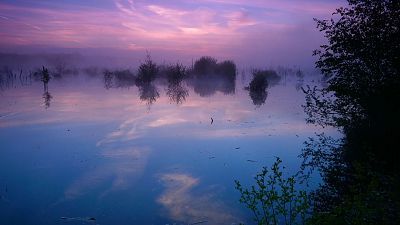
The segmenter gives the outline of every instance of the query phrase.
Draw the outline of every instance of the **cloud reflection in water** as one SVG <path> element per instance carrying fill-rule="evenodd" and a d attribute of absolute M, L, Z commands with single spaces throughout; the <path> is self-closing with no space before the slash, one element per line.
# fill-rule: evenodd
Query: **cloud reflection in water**
<path fill-rule="evenodd" d="M 165 207 L 169 217 L 173 220 L 183 222 L 186 224 L 192 224 L 207 221 L 207 224 L 234 224 L 239 221 L 227 207 L 212 196 L 212 195 L 203 193 L 200 195 L 195 195 L 192 190 L 200 183 L 199 179 L 183 173 L 168 173 L 161 176 L 160 180 L 165 187 L 165 190 L 158 199 L 158 202 Z"/>
<path fill-rule="evenodd" d="M 65 199 L 70 200 L 78 198 L 103 185 L 106 183 L 111 182 L 108 189 L 104 190 L 100 196 L 102 197 L 113 191 L 119 191 L 128 189 L 142 174 L 147 164 L 149 151 L 148 149 L 132 148 L 125 149 L 112 149 L 103 151 L 101 155 L 106 161 L 98 166 L 99 167 L 85 173 L 70 185 L 65 192 Z"/>

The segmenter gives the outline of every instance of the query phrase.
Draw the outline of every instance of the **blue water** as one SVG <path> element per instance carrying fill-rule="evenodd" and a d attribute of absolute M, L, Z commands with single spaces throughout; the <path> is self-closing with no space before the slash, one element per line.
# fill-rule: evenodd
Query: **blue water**
<path fill-rule="evenodd" d="M 292 82 L 284 82 L 269 88 L 265 104 L 255 106 L 244 88 L 248 83 L 248 78 L 236 81 L 235 93 L 225 94 L 219 91 L 204 97 L 194 92 L 192 88 L 184 85 L 189 90 L 186 100 L 178 104 L 166 96 L 166 85 L 156 84 L 159 96 L 153 104 L 140 100 L 137 86 L 105 89 L 101 75 L 89 77 L 82 74 L 51 81 L 48 88 L 51 95 L 50 104 L 47 108 L 43 98 L 43 85 L 39 82 L 15 87 L 3 88 L 0 92 L 0 224 L 190 224 L 202 222 L 206 224 L 251 224 L 251 213 L 238 202 L 239 194 L 234 188 L 234 179 L 240 180 L 244 184 L 250 184 L 254 175 L 264 166 L 271 165 L 276 156 L 283 158 L 288 173 L 295 172 L 302 160 L 298 158 L 304 141 L 318 131 L 316 127 L 305 123 L 305 116 L 301 106 L 304 102 L 304 96 Z"/>

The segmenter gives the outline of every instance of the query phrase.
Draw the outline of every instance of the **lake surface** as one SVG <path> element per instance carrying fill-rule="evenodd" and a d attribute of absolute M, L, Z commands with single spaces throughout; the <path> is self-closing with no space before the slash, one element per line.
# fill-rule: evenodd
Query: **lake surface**
<path fill-rule="evenodd" d="M 281 158 L 290 172 L 296 171 L 302 160 L 298 158 L 304 141 L 318 131 L 315 126 L 306 124 L 303 110 L 304 96 L 294 76 L 283 79 L 277 85 L 269 87 L 267 98 L 263 104 L 255 104 L 245 89 L 251 78 L 250 73 L 244 72 L 237 76 L 233 89 L 211 83 L 196 86 L 184 81 L 178 89 L 169 87 L 165 82 L 157 82 L 150 87 L 138 87 L 134 85 L 107 85 L 102 74 L 94 75 L 72 75 L 49 81 L 47 94 L 41 82 L 22 82 L 17 79 L 16 84 L 1 87 L 0 95 L 0 224 L 205 224 L 252 224 L 252 214 L 238 201 L 239 194 L 234 187 L 234 179 L 240 180 L 244 185 L 252 184 L 252 178 L 262 167 L 271 165 L 277 156 Z M 304 84 L 311 83 L 314 78 L 306 78 Z"/>

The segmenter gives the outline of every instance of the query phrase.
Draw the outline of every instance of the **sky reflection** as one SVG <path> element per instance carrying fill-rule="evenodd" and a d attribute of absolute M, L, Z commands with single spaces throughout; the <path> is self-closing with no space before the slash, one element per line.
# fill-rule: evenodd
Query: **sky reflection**
<path fill-rule="evenodd" d="M 140 99 L 140 89 L 135 86 L 124 88 L 105 88 L 102 78 L 74 76 L 49 82 L 48 89 L 52 96 L 50 108 L 42 104 L 43 85 L 39 83 L 0 91 L 0 141 L 5 144 L 0 153 L 0 187 L 2 182 L 14 191 L 6 196 L 6 200 L 20 206 L 24 205 L 35 215 L 29 215 L 33 222 L 43 224 L 55 224 L 62 217 L 80 217 L 93 216 L 106 224 L 117 224 L 119 219 L 144 224 L 152 223 L 163 224 L 174 222 L 181 223 L 193 223 L 206 221 L 210 224 L 228 224 L 248 221 L 249 216 L 242 212 L 233 188 L 233 179 L 249 180 L 259 168 L 273 161 L 275 155 L 282 157 L 291 169 L 296 168 L 302 142 L 316 131 L 315 127 L 306 124 L 301 106 L 304 97 L 296 88 L 296 83 L 279 84 L 268 88 L 268 97 L 263 105 L 255 106 L 244 87 L 248 82 L 237 82 L 233 92 L 226 94 L 222 91 L 215 91 L 213 95 L 202 96 L 189 86 L 186 100 L 178 104 L 171 102 L 166 84 L 154 84 L 159 89 L 159 98 L 149 107 L 147 102 Z M 18 211 L 12 209 L 2 221 L 11 222 Z M 42 186 L 46 186 L 51 191 L 43 192 Z M 39 211 L 52 217 L 39 216 Z"/>
<path fill-rule="evenodd" d="M 84 173 L 65 190 L 65 200 L 72 200 L 76 198 L 82 197 L 82 195 L 92 192 L 105 183 L 109 183 L 108 187 L 98 196 L 101 198 L 114 191 L 128 190 L 142 174 L 146 165 L 149 152 L 147 149 L 141 149 L 137 148 L 131 149 L 127 149 L 111 149 L 102 151 L 101 156 L 105 160 L 96 168 Z"/>

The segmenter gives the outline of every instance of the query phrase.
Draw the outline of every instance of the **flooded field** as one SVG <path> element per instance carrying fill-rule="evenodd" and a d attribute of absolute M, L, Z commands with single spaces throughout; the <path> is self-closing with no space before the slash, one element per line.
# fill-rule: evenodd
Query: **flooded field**
<path fill-rule="evenodd" d="M 239 180 L 246 184 L 250 184 L 254 175 L 264 166 L 268 166 L 279 156 L 290 172 L 296 171 L 301 163 L 299 156 L 304 141 L 318 130 L 315 126 L 306 124 L 304 112 L 301 106 L 304 102 L 304 95 L 300 87 L 309 83 L 317 84 L 317 76 L 296 77 L 296 71 L 278 73 L 279 79 L 258 92 L 249 87 L 253 77 L 251 70 L 236 71 L 233 79 L 225 79 L 197 76 L 179 80 L 159 78 L 147 83 L 138 82 L 128 70 L 94 70 L 80 70 L 73 74 L 56 76 L 54 71 L 47 71 L 51 77 L 46 83 L 45 68 L 38 70 L 41 75 L 38 80 L 33 73 L 25 76 L 15 72 L 13 80 L 4 74 L 0 96 L 0 195 L 0 224 L 121 224 L 127 222 L 131 224 L 238 224 L 242 222 L 251 223 L 253 215 L 238 202 L 239 194 L 234 187 L 234 180 Z"/>

